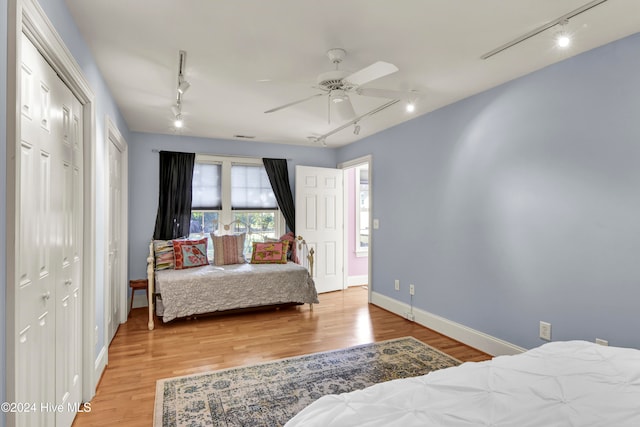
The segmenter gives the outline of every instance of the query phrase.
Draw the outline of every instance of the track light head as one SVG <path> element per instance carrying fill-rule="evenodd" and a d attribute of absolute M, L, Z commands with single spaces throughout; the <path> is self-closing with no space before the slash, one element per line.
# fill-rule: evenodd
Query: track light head
<path fill-rule="evenodd" d="M 407 103 L 405 108 L 408 113 L 413 113 L 415 110 L 415 103 L 411 101 L 407 102 Z"/>
<path fill-rule="evenodd" d="M 190 83 L 187 80 L 181 79 L 177 89 L 180 94 L 184 94 L 189 88 L 190 87 Z"/>
<path fill-rule="evenodd" d="M 560 30 L 556 34 L 556 43 L 558 47 L 565 48 L 569 46 L 571 42 L 570 34 L 565 30 L 568 24 L 568 20 L 566 19 L 558 23 Z"/>
<path fill-rule="evenodd" d="M 176 104 L 171 107 L 171 110 L 174 116 L 177 116 L 181 114 L 181 106 L 180 104 Z"/>
<path fill-rule="evenodd" d="M 181 114 L 177 114 L 174 121 L 174 127 L 177 128 L 182 128 L 184 123 L 183 120 L 182 116 Z"/>

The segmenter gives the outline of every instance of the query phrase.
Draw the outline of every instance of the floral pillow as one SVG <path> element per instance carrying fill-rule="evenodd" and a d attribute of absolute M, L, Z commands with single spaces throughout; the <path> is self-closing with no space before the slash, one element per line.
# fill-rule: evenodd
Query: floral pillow
<path fill-rule="evenodd" d="M 174 269 L 174 252 L 173 245 L 171 240 L 155 240 L 153 241 L 155 260 L 155 270 Z"/>
<path fill-rule="evenodd" d="M 214 254 L 213 265 L 219 265 L 240 264 L 246 262 L 244 255 L 244 247 L 246 235 L 245 233 L 234 235 L 227 235 L 219 236 L 212 233 L 211 236 L 214 249 Z"/>
<path fill-rule="evenodd" d="M 207 265 L 208 265 L 207 250 L 207 238 L 197 240 L 173 240 L 173 246 L 175 258 L 175 269 L 184 269 Z"/>
<path fill-rule="evenodd" d="M 256 264 L 265 264 L 270 263 L 283 264 L 287 264 L 287 255 L 289 243 L 288 241 L 279 241 L 277 242 L 254 242 L 251 263 Z"/>

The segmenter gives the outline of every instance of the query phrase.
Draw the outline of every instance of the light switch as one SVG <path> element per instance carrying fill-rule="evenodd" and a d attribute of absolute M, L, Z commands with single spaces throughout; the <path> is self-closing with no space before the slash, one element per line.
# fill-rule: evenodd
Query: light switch
<path fill-rule="evenodd" d="M 377 219 L 373 219 L 373 229 L 379 229 L 379 220 Z"/>

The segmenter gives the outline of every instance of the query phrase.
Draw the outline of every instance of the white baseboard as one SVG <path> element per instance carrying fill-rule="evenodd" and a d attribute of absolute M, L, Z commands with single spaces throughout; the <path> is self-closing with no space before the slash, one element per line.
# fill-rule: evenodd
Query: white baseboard
<path fill-rule="evenodd" d="M 415 317 L 415 322 L 419 324 L 491 355 L 493 356 L 518 354 L 526 351 L 526 349 L 452 321 L 442 317 L 420 309 L 413 308 L 413 313 Z M 371 296 L 371 303 L 400 316 L 405 318 L 405 314 L 411 310 L 409 305 L 372 291 Z"/>
<path fill-rule="evenodd" d="M 106 368 L 108 360 L 108 355 L 107 351 L 108 351 L 106 346 L 103 346 L 98 355 L 95 361 L 94 372 L 94 378 L 97 384 L 101 377 L 103 372 Z"/>
<path fill-rule="evenodd" d="M 368 284 L 368 275 L 359 275 L 357 276 L 348 276 L 347 281 L 347 286 L 355 286 Z"/>

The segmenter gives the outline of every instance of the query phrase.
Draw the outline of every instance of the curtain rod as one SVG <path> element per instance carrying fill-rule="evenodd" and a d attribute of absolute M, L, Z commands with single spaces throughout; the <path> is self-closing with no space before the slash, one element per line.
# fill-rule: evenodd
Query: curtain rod
<path fill-rule="evenodd" d="M 246 159 L 267 158 L 271 158 L 273 157 L 253 156 L 229 155 L 223 154 L 221 154 L 199 153 L 195 153 L 198 154 L 214 156 L 225 157 L 233 158 Z M 166 150 L 152 149 L 151 151 L 154 153 L 158 153 L 161 151 L 169 151 L 171 150 Z M 288 158 L 286 158 L 287 161 L 291 161 L 294 159 Z"/>

